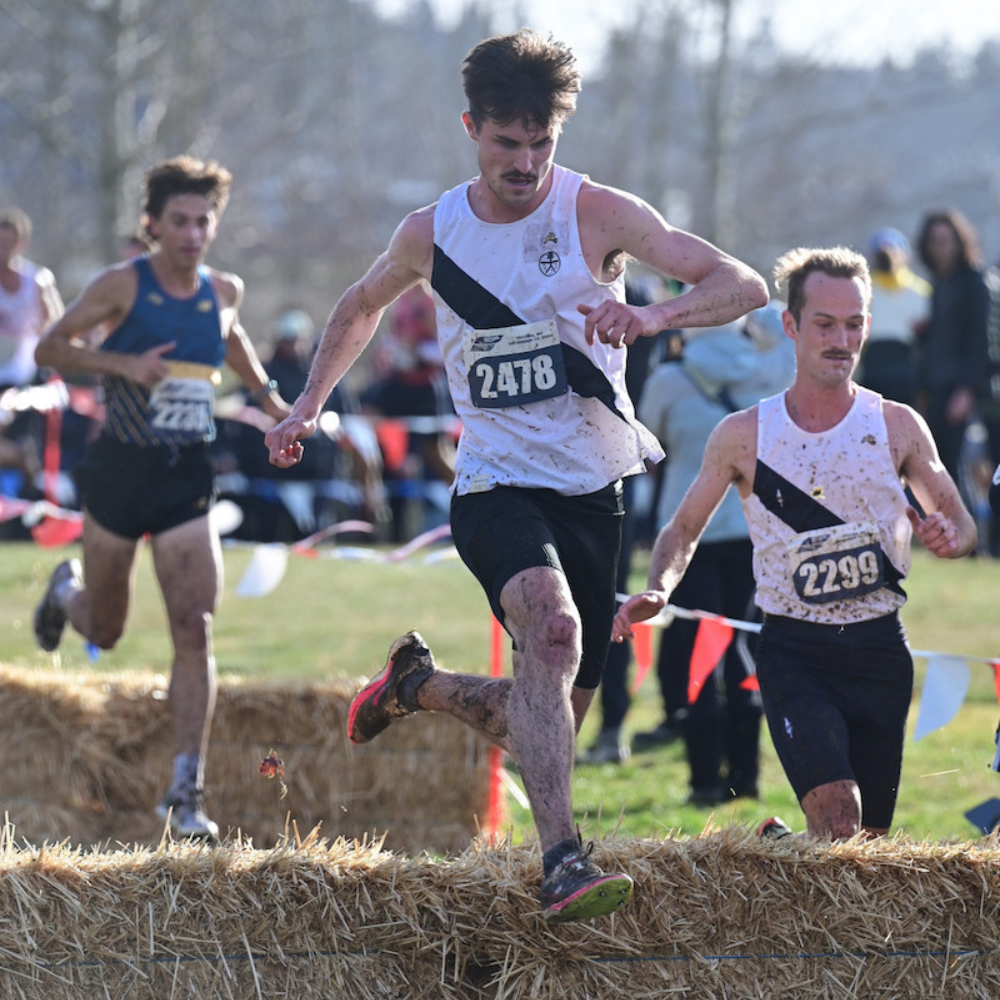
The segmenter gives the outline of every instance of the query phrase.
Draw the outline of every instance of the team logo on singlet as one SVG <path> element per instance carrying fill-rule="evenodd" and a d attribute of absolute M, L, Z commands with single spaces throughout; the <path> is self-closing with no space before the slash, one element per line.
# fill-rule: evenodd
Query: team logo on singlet
<path fill-rule="evenodd" d="M 203 299 L 198 302 L 196 309 L 200 312 L 205 313 L 210 312 L 213 308 L 213 304 L 211 300 L 207 299 Z"/>
<path fill-rule="evenodd" d="M 153 306 L 162 306 L 165 300 L 158 292 L 151 292 L 147 295 L 147 299 Z"/>
<path fill-rule="evenodd" d="M 570 230 L 564 221 L 550 220 L 546 222 L 529 223 L 525 226 L 522 242 L 522 258 L 526 264 L 537 263 L 540 273 L 547 278 L 557 274 L 561 268 L 562 258 L 558 248 L 569 246 Z"/>
<path fill-rule="evenodd" d="M 559 270 L 561 266 L 561 259 L 556 251 L 545 251 L 539 258 L 538 262 L 541 273 L 547 277 L 554 276 Z"/>

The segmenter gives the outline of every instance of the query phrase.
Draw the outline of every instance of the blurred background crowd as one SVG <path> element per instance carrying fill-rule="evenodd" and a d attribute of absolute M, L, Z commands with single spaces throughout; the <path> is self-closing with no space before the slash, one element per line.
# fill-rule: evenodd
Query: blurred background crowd
<path fill-rule="evenodd" d="M 368 384 L 338 386 L 301 465 L 282 473 L 269 465 L 263 444 L 264 416 L 242 392 L 221 390 L 215 451 L 220 495 L 236 501 L 244 516 L 233 537 L 256 541 L 296 541 L 331 524 L 351 518 L 371 522 L 376 540 L 402 542 L 446 522 L 455 447 L 460 430 L 448 395 L 429 291 L 419 285 L 399 300 L 386 315 L 373 347 Z M 911 239 L 897 228 L 880 227 L 864 240 L 873 276 L 872 327 L 856 378 L 889 398 L 915 406 L 931 427 L 943 459 L 981 525 L 980 555 L 1000 557 L 1000 526 L 991 519 L 987 495 L 992 474 L 1000 460 L 1000 266 L 984 261 L 975 226 L 955 209 L 928 211 Z M 55 373 L 37 370 L 32 350 L 46 323 L 61 312 L 62 303 L 53 273 L 29 259 L 30 219 L 14 208 L 0 214 L 0 426 L 0 496 L 25 499 L 49 498 L 69 508 L 77 505 L 71 471 L 101 420 L 100 385 L 81 382 L 59 398 L 39 391 Z M 639 413 L 645 413 L 668 449 L 668 461 L 630 488 L 631 537 L 640 544 L 650 541 L 667 514 L 659 508 L 662 492 L 679 493 L 670 452 L 678 452 L 657 410 L 677 388 L 657 370 L 677 364 L 710 397 L 748 377 L 742 360 L 763 318 L 752 316 L 726 331 L 668 330 L 633 349 L 628 367 L 630 389 Z M 283 398 L 294 400 L 303 388 L 322 328 L 308 311 L 292 305 L 275 314 L 261 355 Z M 742 406 L 783 387 L 791 377 L 785 360 L 767 353 L 754 363 L 763 366 L 759 393 L 734 393 Z M 680 291 L 638 272 L 628 282 L 632 301 L 651 302 Z M 772 339 L 781 340 L 779 302 L 767 307 Z M 1 537 L 21 537 L 27 529 L 14 518 L 0 524 Z M 701 374 L 698 362 L 712 342 L 718 368 Z M 121 257 L 145 250 L 139 236 L 122 241 Z"/>

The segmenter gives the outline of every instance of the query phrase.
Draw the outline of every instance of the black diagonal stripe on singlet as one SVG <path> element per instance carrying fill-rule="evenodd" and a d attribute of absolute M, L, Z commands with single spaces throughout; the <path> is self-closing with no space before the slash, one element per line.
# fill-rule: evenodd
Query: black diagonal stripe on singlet
<path fill-rule="evenodd" d="M 815 498 L 806 493 L 758 459 L 755 467 L 753 491 L 768 510 L 798 533 L 845 524 L 842 519 L 819 503 Z"/>
<path fill-rule="evenodd" d="M 614 390 L 604 374 L 581 352 L 562 342 L 562 348 L 568 383 L 580 396 L 596 398 L 620 417 L 625 418 L 618 408 Z"/>
<path fill-rule="evenodd" d="M 453 311 L 472 328 L 483 330 L 525 325 L 526 321 L 517 315 L 499 299 L 464 271 L 435 243 L 431 287 Z M 607 378 L 584 354 L 569 345 L 561 343 L 568 383 L 579 396 L 596 398 L 620 417 L 624 418 L 617 406 L 614 390 Z"/>
<path fill-rule="evenodd" d="M 753 491 L 766 509 L 798 533 L 846 524 L 844 520 L 764 463 L 758 458 L 755 469 Z M 888 588 L 899 594 L 906 596 L 899 582 L 903 579 L 901 572 L 896 568 L 881 546 Z"/>
<path fill-rule="evenodd" d="M 500 300 L 466 273 L 435 244 L 431 283 L 432 287 L 452 310 L 474 329 L 494 329 L 522 325 L 526 322 L 511 310 Z"/>

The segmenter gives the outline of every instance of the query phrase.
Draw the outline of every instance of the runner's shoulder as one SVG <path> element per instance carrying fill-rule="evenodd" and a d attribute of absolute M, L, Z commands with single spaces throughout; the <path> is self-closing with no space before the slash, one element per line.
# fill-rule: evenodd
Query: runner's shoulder
<path fill-rule="evenodd" d="M 245 288 L 243 280 L 236 274 L 230 272 L 220 271 L 208 266 L 207 271 L 213 286 L 215 293 L 220 305 L 227 309 L 241 304 Z"/>

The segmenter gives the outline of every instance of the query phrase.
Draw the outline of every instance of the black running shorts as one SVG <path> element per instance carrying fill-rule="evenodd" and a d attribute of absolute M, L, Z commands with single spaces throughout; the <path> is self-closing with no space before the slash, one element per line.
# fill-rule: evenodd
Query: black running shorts
<path fill-rule="evenodd" d="M 890 827 L 898 792 L 907 714 L 913 691 L 913 663 L 899 615 L 894 614 L 850 625 L 819 625 L 776 616 L 766 616 L 757 647 L 757 670 L 764 710 L 775 749 L 799 801 L 812 789 L 833 781 L 852 780 L 859 786 L 862 802 L 862 826 L 878 829 Z"/>
<path fill-rule="evenodd" d="M 582 659 L 575 686 L 592 689 L 599 685 L 607 656 L 616 601 L 615 583 L 621 544 L 623 508 L 621 484 L 613 484 L 595 493 L 570 497 L 545 489 L 529 489 L 501 486 L 485 492 L 453 497 L 451 507 L 452 538 L 459 554 L 485 590 L 494 615 L 501 624 L 505 621 L 499 597 L 505 584 L 518 573 L 534 567 L 551 567 L 565 574 L 582 622 Z"/>
<path fill-rule="evenodd" d="M 207 514 L 215 500 L 214 472 L 208 445 L 199 444 L 177 449 L 126 444 L 102 435 L 89 449 L 74 474 L 83 507 L 101 526 L 122 537 L 138 539 L 147 534 L 155 535 Z"/>

